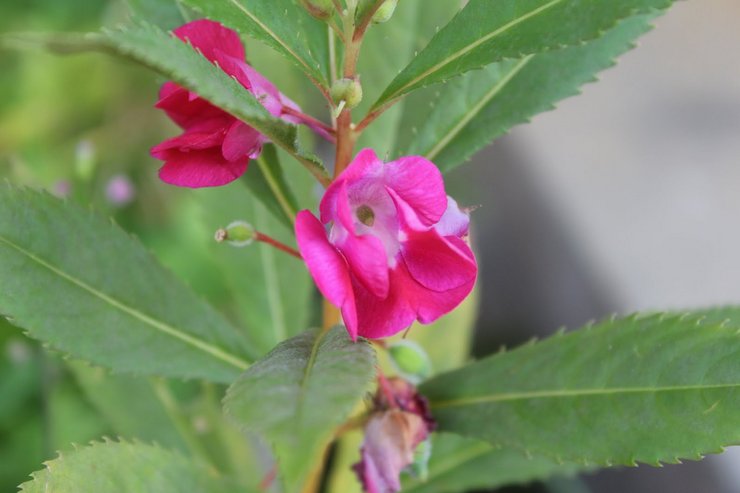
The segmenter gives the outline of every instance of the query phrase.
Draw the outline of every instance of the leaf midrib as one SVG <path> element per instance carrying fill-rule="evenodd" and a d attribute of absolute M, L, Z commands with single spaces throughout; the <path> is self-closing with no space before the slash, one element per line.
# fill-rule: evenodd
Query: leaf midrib
<path fill-rule="evenodd" d="M 462 49 L 448 56 L 395 91 L 389 96 L 381 101 L 383 104 L 395 100 L 402 94 L 419 82 L 453 62 L 484 43 L 505 32 L 521 23 L 546 11 L 562 2 L 564 0 L 551 0 L 550 2 L 535 9 L 505 24 L 487 35 L 482 37 L 471 43 Z M 375 108 L 379 107 L 376 103 Z"/>
<path fill-rule="evenodd" d="M 620 394 L 632 394 L 708 390 L 740 388 L 740 383 L 728 383 L 726 384 L 684 385 L 653 387 L 621 387 L 594 389 L 566 389 L 505 393 L 443 401 L 431 401 L 432 408 L 437 409 L 482 404 L 487 403 L 523 400 L 569 397 L 600 396 Z"/>
<path fill-rule="evenodd" d="M 228 0 L 246 15 L 256 24 L 269 36 L 274 40 L 305 68 L 307 71 L 307 76 L 315 83 L 323 86 L 323 81 L 319 82 L 312 74 L 314 69 L 302 58 L 296 53 L 278 36 L 256 16 L 237 0 Z"/>
<path fill-rule="evenodd" d="M 448 144 L 472 121 L 493 98 L 505 88 L 508 84 L 530 61 L 536 55 L 532 54 L 525 57 L 511 69 L 507 75 L 503 78 L 486 93 L 483 96 L 480 101 L 473 106 L 467 113 L 465 113 L 458 123 L 453 126 L 441 140 L 429 151 L 424 155 L 427 159 L 432 160 L 441 152 L 445 149 Z"/>
<path fill-rule="evenodd" d="M 238 369 L 243 370 L 249 366 L 248 362 L 222 349 L 186 333 L 166 323 L 160 321 L 135 309 L 116 299 L 100 291 L 50 263 L 33 253 L 3 236 L 0 236 L 0 242 L 4 243 L 23 255 L 62 278 L 110 305 L 149 326 L 190 345 Z"/>

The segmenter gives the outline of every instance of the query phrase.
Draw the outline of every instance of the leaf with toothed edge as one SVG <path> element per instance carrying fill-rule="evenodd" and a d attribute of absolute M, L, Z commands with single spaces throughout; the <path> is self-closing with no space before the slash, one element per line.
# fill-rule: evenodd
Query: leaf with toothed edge
<path fill-rule="evenodd" d="M 76 205 L 64 202 L 47 194 L 0 183 L 0 313 L 12 319 L 12 323 L 27 330 L 30 335 L 64 352 L 123 373 L 205 379 L 220 382 L 231 382 L 248 364 L 252 351 L 231 325 L 219 314 L 161 266 L 142 245 L 112 223 Z"/>
<path fill-rule="evenodd" d="M 217 1 L 207 0 L 182 0 L 187 4 L 209 18 L 220 22 L 241 33 L 264 43 L 274 49 L 304 72 L 317 84 L 327 88 L 329 83 L 328 33 L 326 24 L 313 18 L 293 0 L 221 0 Z"/>
<path fill-rule="evenodd" d="M 344 327 L 337 326 L 327 332 L 309 331 L 283 342 L 249 369 L 230 387 L 224 400 L 224 410 L 245 429 L 263 435 L 274 447 L 280 466 L 280 473 L 287 493 L 300 492 L 310 468 L 321 460 L 323 449 L 332 437 L 336 427 L 346 419 L 368 389 L 374 374 L 375 356 L 373 350 L 366 341 L 352 342 Z"/>
<path fill-rule="evenodd" d="M 516 449 L 495 447 L 488 443 L 473 439 L 447 433 L 434 433 L 433 438 L 432 453 L 429 465 L 429 476 L 424 480 L 408 477 L 404 478 L 402 492 L 407 493 L 462 493 L 476 489 L 488 489 L 506 485 L 523 484 L 553 476 L 569 476 L 589 469 L 575 464 L 559 464 L 554 460 L 540 456 L 528 455 Z"/>
<path fill-rule="evenodd" d="M 595 74 L 614 65 L 615 58 L 632 48 L 635 39 L 649 30 L 654 15 L 641 15 L 624 20 L 600 38 L 581 45 L 529 56 L 518 60 L 509 60 L 489 65 L 481 70 L 469 73 L 440 87 L 433 110 L 424 118 L 402 154 L 422 155 L 434 162 L 444 171 L 448 171 L 460 164 L 495 138 L 505 133 L 514 125 L 525 122 L 538 113 L 552 109 L 557 101 L 578 94 L 580 86 L 595 80 Z"/>
<path fill-rule="evenodd" d="M 516 448 L 556 459 L 594 465 L 621 465 L 673 463 L 682 458 L 696 459 L 740 442 L 740 415 L 736 412 L 740 403 L 740 325 L 703 323 L 700 316 L 654 315 L 609 320 L 575 332 L 558 336 L 485 359 L 435 378 L 422 385 L 420 391 L 428 397 L 441 430 L 482 439 L 498 445 Z"/>
<path fill-rule="evenodd" d="M 318 179 L 324 182 L 328 181 L 328 173 L 319 159 L 315 156 L 302 150 L 297 141 L 297 127 L 271 115 L 260 103 L 257 98 L 224 72 L 217 68 L 190 46 L 166 32 L 150 24 L 139 21 L 132 25 L 114 30 L 104 30 L 105 41 L 117 54 L 134 60 L 164 75 L 178 84 L 191 90 L 210 102 L 250 125 L 298 160 Z"/>
<path fill-rule="evenodd" d="M 413 90 L 449 79 L 468 71 L 509 58 L 517 59 L 527 55 L 578 44 L 598 37 L 605 31 L 611 28 L 620 20 L 636 14 L 666 9 L 673 0 L 622 0 L 618 1 L 586 0 L 470 0 L 462 11 L 433 38 L 430 42 L 392 82 L 373 106 L 375 110 L 385 106 Z"/>
<path fill-rule="evenodd" d="M 144 443 L 106 440 L 75 449 L 45 463 L 46 468 L 32 474 L 33 479 L 20 485 L 21 493 L 101 493 L 105 492 L 126 493 L 229 493 L 235 491 L 253 491 L 222 476 L 214 470 L 161 447 Z"/>

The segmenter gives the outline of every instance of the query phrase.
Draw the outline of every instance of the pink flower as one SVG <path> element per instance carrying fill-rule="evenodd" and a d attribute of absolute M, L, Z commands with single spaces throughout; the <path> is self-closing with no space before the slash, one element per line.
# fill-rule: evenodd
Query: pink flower
<path fill-rule="evenodd" d="M 434 164 L 421 157 L 404 157 L 389 163 L 383 163 L 372 150 L 366 149 L 359 153 L 350 165 L 327 190 L 320 204 L 321 222 L 308 211 L 301 211 L 295 220 L 298 246 L 319 289 L 328 300 L 340 308 L 350 336 L 355 339 L 359 336 L 370 338 L 388 337 L 408 327 L 416 320 L 428 324 L 455 308 L 472 290 L 477 272 L 477 265 L 472 252 L 464 240 L 468 230 L 469 218 L 445 192 L 442 176 Z M 325 225 L 330 225 L 328 236 Z"/>
<path fill-rule="evenodd" d="M 160 179 L 174 185 L 194 188 L 225 185 L 242 175 L 246 170 L 249 160 L 258 157 L 264 144 L 269 140 L 253 128 L 213 105 L 196 94 L 171 82 L 166 82 L 161 89 L 156 107 L 164 110 L 171 119 L 185 131 L 180 136 L 167 140 L 151 149 L 152 156 L 165 162 L 159 172 Z M 274 85 L 245 62 L 245 51 L 238 34 L 216 22 L 208 20 L 197 20 L 184 25 L 173 31 L 177 37 L 188 42 L 210 61 L 234 78 L 247 90 L 254 94 L 272 115 L 293 123 L 299 123 L 299 119 L 291 113 L 300 111 L 299 107 L 276 89 Z"/>

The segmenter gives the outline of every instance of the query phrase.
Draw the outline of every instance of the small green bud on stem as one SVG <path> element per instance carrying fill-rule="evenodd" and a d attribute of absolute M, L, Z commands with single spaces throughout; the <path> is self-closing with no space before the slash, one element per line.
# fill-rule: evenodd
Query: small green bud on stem
<path fill-rule="evenodd" d="M 300 0 L 300 2 L 307 11 L 314 17 L 321 20 L 327 20 L 332 17 L 334 9 L 333 0 Z"/>
<path fill-rule="evenodd" d="M 334 82 L 331 88 L 330 94 L 335 104 L 342 105 L 344 109 L 352 109 L 358 105 L 362 100 L 363 94 L 363 90 L 358 78 L 343 78 Z"/>
<path fill-rule="evenodd" d="M 227 242 L 231 245 L 237 247 L 244 247 L 250 245 L 255 239 L 257 234 L 254 228 L 250 224 L 243 221 L 234 221 L 225 228 L 222 228 L 216 231 L 215 236 L 215 240 L 220 243 Z"/>
<path fill-rule="evenodd" d="M 389 356 L 394 367 L 400 376 L 413 384 L 417 384 L 429 377 L 432 371 L 431 363 L 427 354 L 421 346 L 414 342 L 409 340 L 400 340 L 387 346 Z"/>
<path fill-rule="evenodd" d="M 398 0 L 386 0 L 383 4 L 375 13 L 372 18 L 372 22 L 376 24 L 386 23 L 392 16 L 398 4 Z"/>

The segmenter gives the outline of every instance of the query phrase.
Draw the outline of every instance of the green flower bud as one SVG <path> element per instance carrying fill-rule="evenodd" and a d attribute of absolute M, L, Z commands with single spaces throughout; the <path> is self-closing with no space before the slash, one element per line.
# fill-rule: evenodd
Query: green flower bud
<path fill-rule="evenodd" d="M 344 101 L 344 108 L 349 109 L 356 107 L 362 101 L 363 92 L 362 87 L 358 79 L 347 78 L 343 78 L 338 80 L 332 85 L 330 93 L 333 101 L 339 106 Z"/>
<path fill-rule="evenodd" d="M 375 13 L 372 18 L 372 22 L 378 24 L 384 23 L 388 21 L 392 16 L 398 4 L 398 0 L 386 0 L 381 6 Z"/>
<path fill-rule="evenodd" d="M 303 6 L 312 16 L 321 20 L 326 20 L 332 17 L 334 10 L 333 0 L 299 0 Z"/>
<path fill-rule="evenodd" d="M 249 245 L 255 240 L 256 232 L 252 225 L 243 221 L 234 221 L 225 228 L 222 228 L 216 231 L 215 236 L 215 240 L 220 243 L 227 242 L 231 245 L 237 247 L 244 247 Z"/>
<path fill-rule="evenodd" d="M 429 377 L 432 371 L 431 363 L 428 356 L 422 347 L 410 340 L 402 340 L 388 345 L 388 353 L 395 369 L 399 374 L 403 378 L 414 384 L 417 384 Z"/>

